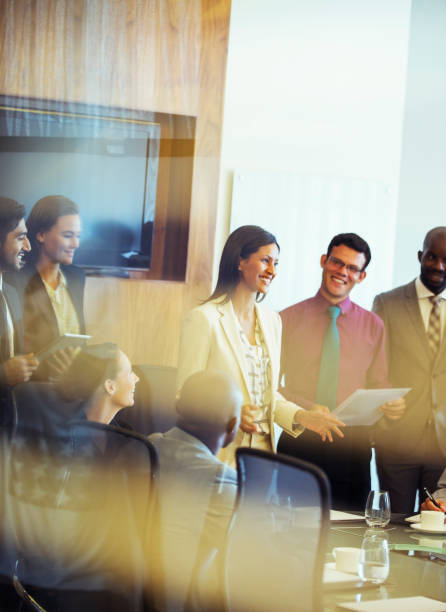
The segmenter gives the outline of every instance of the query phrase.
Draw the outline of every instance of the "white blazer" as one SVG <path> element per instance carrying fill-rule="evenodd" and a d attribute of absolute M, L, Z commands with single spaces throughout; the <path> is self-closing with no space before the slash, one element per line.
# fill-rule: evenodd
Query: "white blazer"
<path fill-rule="evenodd" d="M 195 372 L 208 369 L 222 370 L 228 372 L 241 389 L 245 404 L 251 403 L 248 380 L 248 368 L 236 318 L 231 301 L 222 304 L 222 296 L 195 308 L 188 314 L 183 322 L 181 334 L 177 383 L 177 392 L 181 389 L 186 379 Z M 294 416 L 299 407 L 295 404 L 286 400 L 277 390 L 279 381 L 281 340 L 281 320 L 278 314 L 256 304 L 256 312 L 270 359 L 272 379 L 272 403 L 270 413 L 271 448 L 275 450 L 274 422 L 295 438 L 302 432 L 301 428 L 293 428 Z M 236 447 L 249 445 L 250 435 L 239 429 L 235 439 L 229 446 L 221 450 L 218 456 L 223 461 L 233 464 Z"/>

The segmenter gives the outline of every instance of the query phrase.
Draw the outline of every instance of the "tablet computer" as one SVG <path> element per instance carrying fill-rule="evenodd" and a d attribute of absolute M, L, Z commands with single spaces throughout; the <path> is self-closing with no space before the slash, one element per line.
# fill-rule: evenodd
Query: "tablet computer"
<path fill-rule="evenodd" d="M 41 363 L 50 357 L 56 352 L 68 348 L 72 348 L 83 347 L 91 337 L 90 335 L 82 334 L 71 334 L 67 333 L 57 338 L 44 348 L 35 354 L 36 357 Z"/>

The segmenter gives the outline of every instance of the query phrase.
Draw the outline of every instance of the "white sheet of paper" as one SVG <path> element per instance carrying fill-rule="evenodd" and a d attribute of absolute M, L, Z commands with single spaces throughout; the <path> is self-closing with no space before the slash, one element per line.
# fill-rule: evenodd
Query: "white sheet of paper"
<path fill-rule="evenodd" d="M 410 523 L 420 523 L 421 521 L 421 515 L 419 514 L 408 517 L 407 516 L 404 520 Z"/>
<path fill-rule="evenodd" d="M 421 596 L 409 597 L 380 600 L 375 600 L 358 603 L 345 602 L 337 604 L 344 609 L 361 612 L 446 612 L 446 603 Z"/>
<path fill-rule="evenodd" d="M 333 510 L 330 510 L 330 521 L 346 521 L 353 520 L 358 521 L 365 520 L 365 516 L 360 516 L 353 514 L 345 512 Z"/>
<path fill-rule="evenodd" d="M 349 573 L 336 570 L 335 563 L 326 563 L 324 567 L 323 580 L 323 584 L 344 584 L 342 583 L 351 584 L 355 584 L 360 582 L 359 576 L 356 574 Z"/>
<path fill-rule="evenodd" d="M 334 410 L 332 414 L 338 417 L 344 422 L 346 426 L 368 425 L 372 425 L 384 415 L 377 409 L 384 403 L 403 397 L 411 388 L 402 388 L 396 389 L 392 388 L 390 389 L 358 389 L 345 400 Z"/>

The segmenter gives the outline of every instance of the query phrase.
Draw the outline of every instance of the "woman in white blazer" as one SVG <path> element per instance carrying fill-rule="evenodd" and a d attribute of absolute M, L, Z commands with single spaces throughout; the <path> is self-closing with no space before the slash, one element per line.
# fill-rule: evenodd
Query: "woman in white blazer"
<path fill-rule="evenodd" d="M 342 436 L 338 427 L 343 423 L 329 414 L 315 411 L 307 411 L 288 401 L 277 390 L 279 381 L 281 340 L 281 320 L 279 315 L 259 305 L 265 296 L 276 273 L 280 250 L 275 236 L 257 226 L 247 225 L 238 228 L 228 237 L 221 256 L 217 285 L 211 296 L 201 305 L 193 309 L 184 320 L 181 335 L 177 387 L 178 392 L 187 378 L 195 372 L 208 369 L 223 370 L 230 373 L 242 391 L 244 398 L 240 428 L 233 443 L 220 451 L 219 458 L 234 465 L 235 449 L 239 446 L 247 446 L 275 451 L 274 422 L 295 438 L 306 427 L 320 434 L 323 439 L 331 437 L 331 430 Z"/>

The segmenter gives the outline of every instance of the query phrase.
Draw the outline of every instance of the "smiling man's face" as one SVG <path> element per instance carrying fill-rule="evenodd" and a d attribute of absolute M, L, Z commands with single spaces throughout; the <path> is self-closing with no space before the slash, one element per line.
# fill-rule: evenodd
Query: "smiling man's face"
<path fill-rule="evenodd" d="M 331 304 L 336 304 L 342 301 L 348 296 L 355 285 L 361 282 L 365 278 L 366 273 L 363 269 L 366 263 L 366 256 L 363 254 L 342 244 L 332 248 L 329 255 L 322 255 L 321 259 L 322 275 L 321 293 Z"/>
<path fill-rule="evenodd" d="M 418 256 L 421 266 L 420 276 L 423 283 L 430 291 L 436 295 L 442 292 L 446 287 L 446 232 L 440 230 L 435 232 L 425 243 L 423 250 L 418 252 Z"/>
<path fill-rule="evenodd" d="M 23 265 L 23 257 L 25 253 L 31 249 L 27 235 L 27 231 L 24 219 L 21 219 L 16 227 L 7 234 L 4 242 L 0 248 L 0 268 L 6 270 L 19 270 Z"/>

